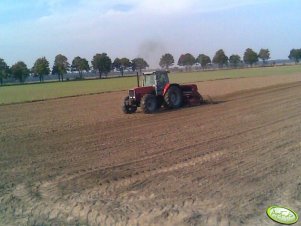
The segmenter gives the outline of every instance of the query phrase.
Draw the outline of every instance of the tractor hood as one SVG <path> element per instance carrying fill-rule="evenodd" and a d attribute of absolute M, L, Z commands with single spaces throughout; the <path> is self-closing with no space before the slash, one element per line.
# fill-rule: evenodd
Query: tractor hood
<path fill-rule="evenodd" d="M 130 98 L 134 98 L 138 101 L 140 101 L 143 95 L 144 96 L 145 94 L 149 94 L 154 92 L 155 91 L 155 87 L 153 86 L 147 86 L 145 87 L 137 87 L 133 89 L 129 90 L 129 96 Z"/>

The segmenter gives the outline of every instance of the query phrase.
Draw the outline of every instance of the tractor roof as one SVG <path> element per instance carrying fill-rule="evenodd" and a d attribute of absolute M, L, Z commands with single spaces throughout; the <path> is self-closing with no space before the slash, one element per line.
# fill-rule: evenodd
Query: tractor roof
<path fill-rule="evenodd" d="M 152 72 L 143 72 L 143 75 L 151 75 L 155 74 L 155 71 L 150 71 Z"/>
<path fill-rule="evenodd" d="M 169 73 L 169 71 L 167 70 L 155 70 L 157 71 L 143 72 L 143 75 L 151 75 L 162 72 L 165 73 Z"/>

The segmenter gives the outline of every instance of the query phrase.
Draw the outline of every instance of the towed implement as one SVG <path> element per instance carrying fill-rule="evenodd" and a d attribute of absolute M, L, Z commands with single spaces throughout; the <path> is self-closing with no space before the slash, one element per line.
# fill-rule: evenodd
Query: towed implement
<path fill-rule="evenodd" d="M 162 71 L 158 71 L 143 73 L 142 80 L 142 86 L 140 86 L 140 82 L 141 78 L 137 75 L 137 80 L 138 86 L 128 91 L 128 96 L 125 97 L 122 107 L 123 113 L 130 114 L 135 112 L 139 106 L 144 113 L 154 113 L 163 106 L 164 107 L 170 109 L 174 109 L 179 108 L 183 106 L 192 106 L 199 105 L 203 103 L 203 99 L 198 90 L 197 86 L 194 84 L 188 84 L 182 85 L 175 83 L 169 83 L 168 71 Z"/>

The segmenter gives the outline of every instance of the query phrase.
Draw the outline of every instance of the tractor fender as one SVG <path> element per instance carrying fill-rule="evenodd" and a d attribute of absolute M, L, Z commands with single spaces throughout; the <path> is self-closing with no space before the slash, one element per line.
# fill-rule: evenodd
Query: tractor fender
<path fill-rule="evenodd" d="M 165 95 L 168 89 L 172 86 L 176 86 L 180 88 L 179 84 L 173 83 L 172 84 L 168 83 L 167 83 L 164 88 L 163 91 L 163 97 Z"/>

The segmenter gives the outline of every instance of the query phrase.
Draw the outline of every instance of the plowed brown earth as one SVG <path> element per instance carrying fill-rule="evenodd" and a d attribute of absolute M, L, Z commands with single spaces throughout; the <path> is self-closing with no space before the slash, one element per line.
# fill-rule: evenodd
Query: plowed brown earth
<path fill-rule="evenodd" d="M 200 90 L 214 97 L 218 104 L 200 106 L 171 111 L 164 111 L 151 115 L 145 115 L 139 111 L 132 115 L 123 115 L 120 111 L 120 101 L 125 93 L 119 92 L 23 104 L 0 106 L 0 167 L 1 171 L 0 184 L 0 225 L 183 225 L 276 225 L 266 216 L 265 211 L 268 206 L 277 204 L 291 207 L 301 215 L 301 82 L 279 84 L 289 80 L 274 78 L 241 79 L 199 83 Z M 274 86 L 228 94 L 230 92 L 270 85 Z"/>

